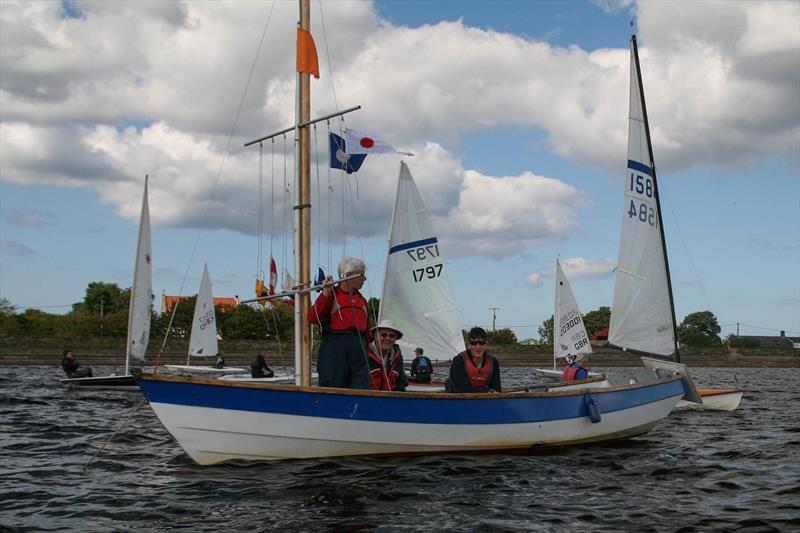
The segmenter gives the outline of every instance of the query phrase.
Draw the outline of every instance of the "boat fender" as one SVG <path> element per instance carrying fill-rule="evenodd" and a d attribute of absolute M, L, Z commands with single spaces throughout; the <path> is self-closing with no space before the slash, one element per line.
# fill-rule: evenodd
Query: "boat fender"
<path fill-rule="evenodd" d="M 592 423 L 597 423 L 601 421 L 601 416 L 599 408 L 594 400 L 591 396 L 587 395 L 586 394 L 585 398 L 588 414 Z"/>

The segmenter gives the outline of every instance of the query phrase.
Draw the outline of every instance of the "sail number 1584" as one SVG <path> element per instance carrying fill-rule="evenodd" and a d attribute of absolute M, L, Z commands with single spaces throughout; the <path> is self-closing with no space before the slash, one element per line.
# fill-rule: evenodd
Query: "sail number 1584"
<path fill-rule="evenodd" d="M 627 211 L 629 218 L 634 218 L 655 227 L 658 223 L 655 208 L 642 202 L 631 199 Z M 641 175 L 630 173 L 630 191 L 651 198 L 655 195 L 652 180 Z"/>

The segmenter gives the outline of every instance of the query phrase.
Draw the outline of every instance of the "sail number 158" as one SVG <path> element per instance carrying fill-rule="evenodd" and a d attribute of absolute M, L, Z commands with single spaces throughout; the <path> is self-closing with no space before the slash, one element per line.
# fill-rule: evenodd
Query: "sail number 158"
<path fill-rule="evenodd" d="M 655 227 L 657 224 L 657 216 L 654 208 L 643 202 L 638 202 L 631 198 L 627 211 L 629 218 L 634 218 Z M 652 180 L 641 175 L 630 173 L 630 191 L 651 198 L 654 196 L 653 184 Z"/>

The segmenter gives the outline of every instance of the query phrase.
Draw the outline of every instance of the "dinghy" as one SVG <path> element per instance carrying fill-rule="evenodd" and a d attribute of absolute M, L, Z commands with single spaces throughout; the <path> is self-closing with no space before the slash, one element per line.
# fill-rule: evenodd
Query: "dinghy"
<path fill-rule="evenodd" d="M 608 341 L 610 346 L 649 356 L 645 362 L 646 368 L 672 370 L 678 368 L 668 362 L 680 363 L 673 296 L 656 175 L 636 39 L 635 34 L 631 39 L 629 131 L 621 234 Z M 742 391 L 735 389 L 700 389 L 703 401 L 694 408 L 734 410 L 741 399 Z"/>
<path fill-rule="evenodd" d="M 146 176 L 141 210 L 133 279 L 130 298 L 124 374 L 116 375 L 60 379 L 61 383 L 76 387 L 98 389 L 137 391 L 139 388 L 130 372 L 131 358 L 144 360 L 150 332 L 152 291 L 151 239 L 148 194 L 148 177 Z"/>
<path fill-rule="evenodd" d="M 357 456 L 371 456 L 473 452 L 524 452 L 544 447 L 615 441 L 647 433 L 667 415 L 688 390 L 684 378 L 672 376 L 639 384 L 626 384 L 614 387 L 564 390 L 558 387 L 497 393 L 453 394 L 430 392 L 391 392 L 325 388 L 311 385 L 310 327 L 307 318 L 311 292 L 310 185 L 310 125 L 350 111 L 343 111 L 315 119 L 310 118 L 309 71 L 309 1 L 301 0 L 298 30 L 298 90 L 294 131 L 297 144 L 295 203 L 295 278 L 298 288 L 294 289 L 295 319 L 295 385 L 230 382 L 200 377 L 137 373 L 137 380 L 156 416 L 186 453 L 198 464 L 207 465 L 232 460 L 271 460 Z M 412 268 L 401 274 L 419 280 L 419 273 Z"/>

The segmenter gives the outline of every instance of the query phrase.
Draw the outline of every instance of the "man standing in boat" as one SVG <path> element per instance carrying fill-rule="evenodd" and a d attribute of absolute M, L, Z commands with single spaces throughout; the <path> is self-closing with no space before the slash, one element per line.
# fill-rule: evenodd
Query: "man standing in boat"
<path fill-rule="evenodd" d="M 588 372 L 590 360 L 590 355 L 587 353 L 581 353 L 576 356 L 576 360 L 564 367 L 563 378 L 565 382 L 588 379 L 589 375 Z"/>
<path fill-rule="evenodd" d="M 487 352 L 488 343 L 486 330 L 479 327 L 473 327 L 470 331 L 468 337 L 468 349 L 454 357 L 451 363 L 450 375 L 446 383 L 446 392 L 464 393 L 501 392 L 500 366 L 496 358 Z"/>
<path fill-rule="evenodd" d="M 408 384 L 408 379 L 404 371 L 402 352 L 396 341 L 403 337 L 403 333 L 395 328 L 393 322 L 383 319 L 372 331 L 372 339 L 367 349 L 369 372 L 369 381 L 371 390 L 396 391 L 405 391 Z"/>
<path fill-rule="evenodd" d="M 344 257 L 337 268 L 340 278 L 357 275 L 355 278 L 341 282 L 335 287 L 331 276 L 326 277 L 323 283 L 324 289 L 309 311 L 308 317 L 309 323 L 319 325 L 322 338 L 319 350 L 317 367 L 319 376 L 319 385 L 325 387 L 369 389 L 368 369 L 366 350 L 369 328 L 367 301 L 359 292 L 366 279 L 365 273 L 366 267 L 362 260 L 352 257 Z"/>

